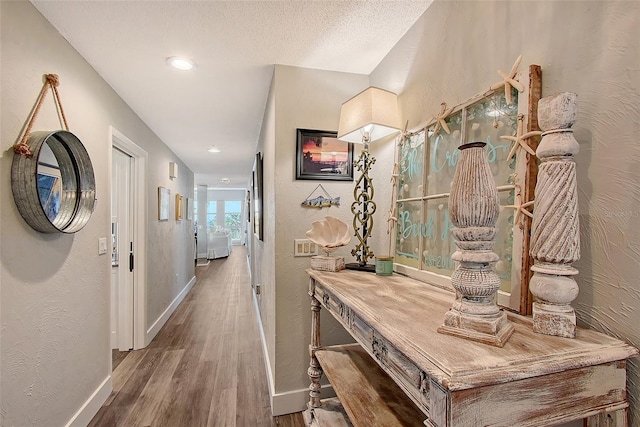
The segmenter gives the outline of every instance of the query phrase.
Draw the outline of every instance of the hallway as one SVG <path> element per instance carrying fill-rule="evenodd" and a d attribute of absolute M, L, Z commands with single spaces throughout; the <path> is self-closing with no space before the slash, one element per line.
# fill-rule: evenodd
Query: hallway
<path fill-rule="evenodd" d="M 197 283 L 147 348 L 128 353 L 121 359 L 114 360 L 113 391 L 89 426 L 104 426 L 237 427 L 271 426 L 300 427 L 304 426 L 301 413 L 272 418 L 270 414 L 268 388 L 258 327 L 252 301 L 247 262 L 247 249 L 243 246 L 236 246 L 228 258 L 213 260 L 207 267 L 196 267 Z"/>

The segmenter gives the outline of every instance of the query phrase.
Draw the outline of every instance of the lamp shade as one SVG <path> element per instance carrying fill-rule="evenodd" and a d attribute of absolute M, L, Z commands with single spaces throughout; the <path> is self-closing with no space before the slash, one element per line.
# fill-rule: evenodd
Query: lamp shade
<path fill-rule="evenodd" d="M 338 139 L 354 143 L 363 143 L 363 135 L 367 127 L 373 125 L 369 131 L 369 142 L 389 135 L 399 130 L 401 126 L 396 94 L 376 87 L 369 87 L 342 104 L 338 132 Z"/>

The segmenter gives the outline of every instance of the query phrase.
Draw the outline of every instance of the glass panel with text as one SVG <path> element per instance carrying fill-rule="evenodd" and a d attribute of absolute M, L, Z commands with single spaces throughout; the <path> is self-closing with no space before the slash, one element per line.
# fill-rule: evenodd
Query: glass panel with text
<path fill-rule="evenodd" d="M 456 266 L 451 256 L 456 249 L 455 240 L 450 232 L 453 227 L 448 213 L 448 198 L 458 159 L 459 145 L 469 142 L 480 141 L 487 143 L 485 149 L 500 195 L 501 210 L 497 225 L 498 231 L 494 249 L 501 259 L 494 266 L 502 282 L 499 294 L 499 303 L 517 310 L 519 302 L 523 234 L 522 227 L 515 223 L 518 206 L 518 196 L 528 164 L 524 150 L 516 150 L 512 159 L 506 160 L 513 145 L 512 141 L 500 137 L 516 135 L 518 126 L 518 91 L 512 90 L 513 103 L 508 105 L 502 88 L 455 108 L 445 119 L 449 132 L 435 123 L 405 138 L 398 148 L 399 175 L 397 193 L 398 222 L 396 240 L 395 262 L 410 269 L 400 270 L 436 284 L 450 286 L 450 277 Z"/>

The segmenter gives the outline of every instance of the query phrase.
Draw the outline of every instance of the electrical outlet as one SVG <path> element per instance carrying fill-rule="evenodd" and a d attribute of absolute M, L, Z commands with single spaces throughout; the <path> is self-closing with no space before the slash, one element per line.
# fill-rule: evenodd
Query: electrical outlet
<path fill-rule="evenodd" d="M 294 239 L 294 257 L 304 257 L 313 256 L 318 254 L 318 248 L 316 244 L 308 239 Z"/>
<path fill-rule="evenodd" d="M 255 287 L 255 291 L 256 295 L 260 295 L 261 291 L 261 286 L 260 284 L 256 284 Z"/>

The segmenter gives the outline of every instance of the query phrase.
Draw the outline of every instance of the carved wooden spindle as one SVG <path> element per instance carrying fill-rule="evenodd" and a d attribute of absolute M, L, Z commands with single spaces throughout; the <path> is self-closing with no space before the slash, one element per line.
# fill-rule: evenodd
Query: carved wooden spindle
<path fill-rule="evenodd" d="M 309 347 L 310 355 L 310 364 L 307 372 L 310 380 L 309 393 L 310 399 L 308 405 L 308 409 L 316 408 L 321 406 L 320 392 L 321 388 L 320 382 L 323 372 L 321 367 L 315 355 L 315 351 L 320 348 L 320 314 L 321 304 L 315 297 L 315 281 L 311 278 L 309 288 L 309 294 L 311 298 L 311 312 L 312 316 L 311 333 L 311 343 Z"/>
<path fill-rule="evenodd" d="M 474 142 L 460 146 L 460 158 L 456 168 L 449 200 L 449 211 L 452 222 L 457 228 L 452 229 L 458 250 L 451 257 L 460 263 L 452 275 L 451 282 L 456 291 L 456 299 L 452 307 L 445 315 L 444 323 L 437 331 L 500 347 L 504 345 L 513 332 L 514 327 L 495 303 L 496 293 L 500 286 L 500 280 L 490 264 L 499 260 L 493 248 L 496 231 L 495 225 L 499 214 L 499 195 L 486 156 L 483 142 Z"/>
<path fill-rule="evenodd" d="M 578 295 L 579 288 L 573 276 L 579 273 L 572 265 L 580 256 L 579 226 L 576 175 L 574 157 L 580 149 L 571 129 L 577 115 L 577 94 L 566 92 L 541 99 L 538 104 L 538 114 L 539 126 L 543 130 L 542 139 L 537 149 L 536 154 L 540 161 L 535 192 L 535 205 L 530 246 L 530 254 L 534 260 L 535 265 L 531 268 L 534 273 L 530 281 L 530 289 L 536 300 L 533 304 L 533 328 L 535 332 L 550 335 L 574 338 L 576 330 L 576 318 L 574 309 L 570 304 Z"/>

